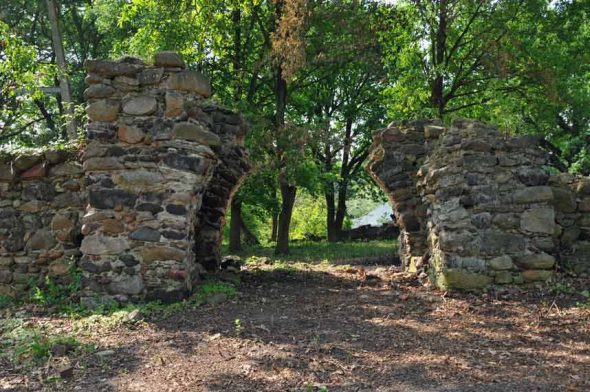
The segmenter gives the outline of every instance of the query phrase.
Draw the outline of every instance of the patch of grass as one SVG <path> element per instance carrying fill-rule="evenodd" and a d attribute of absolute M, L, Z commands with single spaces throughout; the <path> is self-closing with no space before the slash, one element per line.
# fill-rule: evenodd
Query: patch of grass
<path fill-rule="evenodd" d="M 555 282 L 550 282 L 547 284 L 547 288 L 550 293 L 555 294 L 572 294 L 576 292 L 576 291 L 575 287 L 570 283 L 572 282 L 562 281 L 553 281 Z"/>
<path fill-rule="evenodd" d="M 81 308 L 73 308 L 72 312 L 67 314 L 68 317 L 79 319 L 75 327 L 77 331 L 85 331 L 97 328 L 104 329 L 113 329 L 127 322 L 130 313 L 137 311 L 144 317 L 150 316 L 155 318 L 162 317 L 178 312 L 197 307 L 206 302 L 209 297 L 218 294 L 225 294 L 228 298 L 237 295 L 237 289 L 235 285 L 226 282 L 210 281 L 206 281 L 201 284 L 196 292 L 190 297 L 182 301 L 169 304 L 165 304 L 159 301 L 155 301 L 137 304 L 131 304 L 121 307 L 114 304 L 110 306 L 105 306 L 92 310 Z"/>
<path fill-rule="evenodd" d="M 59 333 L 50 330 L 49 324 L 37 324 L 18 317 L 8 317 L 0 320 L 0 358 L 5 358 L 18 365 L 27 366 L 40 363 L 50 357 L 52 348 L 59 344 L 72 348 L 89 349 L 81 346 L 74 336 L 84 336 L 96 331 L 102 332 L 114 329 L 124 324 L 128 324 L 132 327 L 143 322 L 143 316 L 149 316 L 155 318 L 162 317 L 202 305 L 211 296 L 222 294 L 228 298 L 237 295 L 237 287 L 231 283 L 216 281 L 205 281 L 198 288 L 194 295 L 184 301 L 170 304 L 163 304 L 158 301 L 140 304 L 131 304 L 124 307 L 113 305 L 90 310 L 74 304 L 69 295 L 76 291 L 75 283 L 65 288 L 48 281 L 43 289 L 38 288 L 33 291 L 31 298 L 34 302 L 49 306 L 55 306 L 61 315 L 74 320 L 72 327 L 72 335 Z M 0 307 L 11 306 L 14 302 L 12 297 L 0 296 Z M 236 326 L 236 332 L 242 331 L 239 322 Z"/>
<path fill-rule="evenodd" d="M 585 290 L 580 293 L 585 299 L 585 301 L 583 302 L 579 302 L 577 303 L 577 307 L 585 309 L 590 309 L 590 292 L 589 290 Z"/>
<path fill-rule="evenodd" d="M 44 328 L 32 325 L 19 318 L 7 318 L 0 321 L 0 356 L 8 359 L 15 364 L 23 365 L 27 365 L 41 362 L 49 357 L 51 353 L 51 349 L 58 344 L 67 346 L 72 349 L 80 345 L 76 339 L 71 335 L 59 334 L 53 334 Z"/>
<path fill-rule="evenodd" d="M 284 260 L 272 260 L 272 271 L 278 271 L 283 272 L 289 274 L 294 273 L 303 268 L 305 264 L 297 261 L 293 262 L 289 262 Z M 260 257 L 253 256 L 246 259 L 246 264 L 258 264 L 260 261 Z"/>
<path fill-rule="evenodd" d="M 309 272 L 312 268 L 312 264 L 301 261 L 296 261 L 274 260 L 270 263 L 262 263 L 260 257 L 253 256 L 246 259 L 245 262 L 248 265 L 256 266 L 260 271 L 264 271 L 268 273 L 277 273 L 289 276 L 294 276 L 299 273 Z M 331 264 L 325 260 L 313 264 L 315 266 L 331 266 Z"/>
<path fill-rule="evenodd" d="M 18 302 L 17 301 L 14 297 L 6 295 L 0 295 L 0 310 L 10 307 L 16 304 Z"/>
<path fill-rule="evenodd" d="M 190 297 L 183 301 L 170 304 L 153 303 L 144 305 L 147 308 L 151 308 L 151 311 L 160 311 L 166 313 L 170 313 L 184 310 L 184 309 L 197 307 L 206 302 L 209 297 L 219 294 L 225 294 L 228 298 L 237 294 L 237 290 L 236 286 L 228 282 L 210 281 L 206 281 L 201 284 L 196 292 Z"/>
<path fill-rule="evenodd" d="M 146 316 L 157 318 L 200 306 L 210 297 L 218 294 L 222 294 L 229 298 L 236 295 L 239 278 L 234 283 L 215 281 L 205 281 L 200 284 L 194 294 L 183 301 L 169 304 L 165 304 L 158 301 L 122 306 L 115 302 L 109 303 L 94 309 L 85 308 L 76 301 L 76 294 L 80 288 L 80 279 L 81 275 L 77 269 L 72 269 L 72 283 L 66 286 L 58 285 L 48 277 L 43 287 L 33 287 L 29 298 L 31 302 L 40 304 L 49 312 L 76 321 L 73 325 L 74 333 L 84 333 L 96 330 L 114 329 L 128 322 L 130 326 L 140 322 Z M 44 352 L 47 344 L 55 344 L 54 340 L 46 338 L 42 331 L 36 328 L 26 328 L 21 320 L 18 328 L 14 327 L 14 334 L 3 336 L 11 329 L 8 321 L 2 320 L 0 327 L 2 334 L 2 339 L 0 347 L 6 342 L 13 342 L 26 351 L 13 353 L 12 357 L 32 356 L 36 358 L 45 356 Z M 14 298 L 7 296 L 0 296 L 0 309 L 11 306 L 15 303 Z M 143 317 L 132 317 L 131 312 L 138 312 Z"/>
<path fill-rule="evenodd" d="M 209 296 L 216 294 L 224 294 L 230 296 L 234 296 L 237 292 L 237 288 L 233 285 L 229 283 L 225 282 L 205 282 L 200 286 L 196 296 L 202 299 L 206 299 Z"/>
<path fill-rule="evenodd" d="M 138 306 L 130 305 L 123 308 L 106 310 L 104 309 L 97 309 L 92 312 L 89 311 L 85 314 L 78 314 L 78 319 L 74 324 L 74 331 L 81 332 L 90 331 L 96 329 L 105 330 L 117 328 L 125 322 L 130 313 L 138 309 Z"/>
<path fill-rule="evenodd" d="M 361 241 L 332 243 L 325 241 L 317 242 L 299 241 L 290 243 L 290 253 L 286 255 L 274 256 L 274 245 L 248 247 L 237 254 L 244 258 L 249 258 L 253 256 L 260 257 L 267 257 L 276 260 L 284 261 L 319 262 L 324 262 L 331 263 L 338 260 L 344 260 L 365 257 L 372 257 L 393 255 L 397 254 L 397 240 L 378 240 L 374 241 Z M 228 249 L 224 247 L 222 250 L 224 254 L 229 254 Z"/>

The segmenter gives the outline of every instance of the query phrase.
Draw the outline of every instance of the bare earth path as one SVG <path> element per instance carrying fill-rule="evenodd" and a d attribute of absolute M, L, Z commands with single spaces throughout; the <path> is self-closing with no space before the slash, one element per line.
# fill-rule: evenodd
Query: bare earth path
<path fill-rule="evenodd" d="M 73 358 L 74 372 L 72 378 L 53 384 L 41 384 L 37 380 L 49 368 L 28 370 L 27 374 L 4 362 L 0 371 L 0 389 L 5 390 L 138 391 L 498 391 L 590 391 L 590 310 L 574 306 L 568 295 L 540 295 L 538 290 L 479 296 L 453 294 L 449 295 L 424 287 L 390 267 L 371 268 L 304 265 L 295 270 L 278 270 L 261 264 L 244 270 L 238 295 L 227 301 L 172 313 L 163 317 L 150 317 L 133 325 L 118 325 L 78 337 L 98 346 L 97 350 Z M 64 330 L 69 328 L 69 321 L 41 317 L 41 322 L 61 323 Z M 588 279 L 575 281 L 576 285 L 588 285 Z"/>

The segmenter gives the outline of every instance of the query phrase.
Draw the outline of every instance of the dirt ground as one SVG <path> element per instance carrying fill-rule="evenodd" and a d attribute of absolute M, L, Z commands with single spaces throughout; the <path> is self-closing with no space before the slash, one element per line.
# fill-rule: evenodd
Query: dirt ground
<path fill-rule="evenodd" d="M 279 269 L 259 264 L 248 266 L 241 274 L 242 281 L 237 295 L 225 301 L 157 316 L 147 316 L 140 322 L 101 327 L 91 333 L 80 334 L 78 340 L 95 345 L 95 349 L 70 355 L 67 359 L 73 368 L 72 376 L 48 382 L 47 377 L 58 369 L 54 359 L 41 366 L 26 369 L 15 367 L 6 361 L 0 364 L 0 391 L 48 390 L 71 391 L 443 391 L 590 391 L 590 310 L 576 305 L 578 289 L 589 286 L 589 279 L 569 280 L 576 290 L 521 289 L 513 288 L 502 293 L 493 291 L 483 295 L 444 293 L 424 286 L 390 266 L 338 266 L 322 264 L 304 264 L 292 269 Z M 67 332 L 72 320 L 39 315 L 36 322 L 54 323 Z"/>

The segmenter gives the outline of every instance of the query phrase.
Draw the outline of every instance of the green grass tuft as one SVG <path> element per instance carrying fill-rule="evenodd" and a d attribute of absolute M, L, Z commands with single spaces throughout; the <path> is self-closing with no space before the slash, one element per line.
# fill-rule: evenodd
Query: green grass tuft
<path fill-rule="evenodd" d="M 1 296 L 0 294 L 0 310 L 10 307 L 16 304 L 18 302 L 17 301 L 14 297 L 2 294 Z"/>
<path fill-rule="evenodd" d="M 8 318 L 0 321 L 0 357 L 5 358 L 16 364 L 23 365 L 29 365 L 43 361 L 50 356 L 51 350 L 54 346 L 59 344 L 64 345 L 72 349 L 80 345 L 76 339 L 71 335 L 59 334 L 52 334 L 43 328 L 31 325 L 24 320 L 19 318 Z"/>
<path fill-rule="evenodd" d="M 199 288 L 198 293 L 197 291 L 197 296 L 204 298 L 216 294 L 225 294 L 229 296 L 233 296 L 238 292 L 235 286 L 229 283 L 225 282 L 204 282 Z"/>

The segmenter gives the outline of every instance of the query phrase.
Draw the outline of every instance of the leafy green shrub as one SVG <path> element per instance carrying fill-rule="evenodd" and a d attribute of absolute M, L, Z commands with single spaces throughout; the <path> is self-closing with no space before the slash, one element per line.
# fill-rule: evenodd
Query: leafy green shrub
<path fill-rule="evenodd" d="M 319 197 L 315 197 L 302 191 L 296 198 L 291 224 L 290 235 L 291 240 L 303 240 L 309 238 L 325 238 L 327 234 L 326 214 L 327 214 L 325 201 Z"/>

